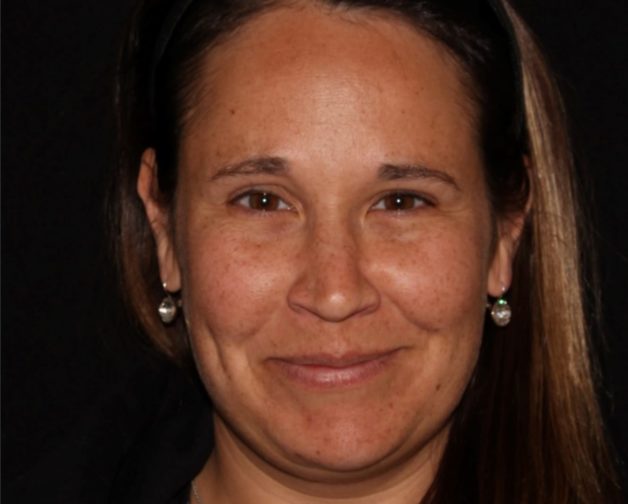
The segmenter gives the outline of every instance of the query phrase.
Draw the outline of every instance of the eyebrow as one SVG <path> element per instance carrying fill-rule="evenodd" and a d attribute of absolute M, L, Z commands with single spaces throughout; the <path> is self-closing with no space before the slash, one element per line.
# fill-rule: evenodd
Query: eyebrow
<path fill-rule="evenodd" d="M 233 164 L 227 165 L 219 169 L 210 179 L 214 181 L 220 178 L 233 176 L 262 174 L 281 175 L 289 172 L 289 162 L 283 158 L 279 157 L 260 156 L 247 159 Z M 446 183 L 459 190 L 461 190 L 453 177 L 445 172 L 426 167 L 427 166 L 412 164 L 391 164 L 387 163 L 380 166 L 378 173 L 378 178 L 389 181 L 403 179 L 436 179 Z"/>
<path fill-rule="evenodd" d="M 278 157 L 261 156 L 247 159 L 240 162 L 222 167 L 211 177 L 212 181 L 225 177 L 243 175 L 268 174 L 279 175 L 288 172 L 288 163 L 285 159 Z"/>
<path fill-rule="evenodd" d="M 454 187 L 455 189 L 460 190 L 459 186 L 454 178 L 446 172 L 426 167 L 422 165 L 404 164 L 399 165 L 395 164 L 384 164 L 380 166 L 378 175 L 380 179 L 388 180 L 411 179 L 437 179 Z"/>

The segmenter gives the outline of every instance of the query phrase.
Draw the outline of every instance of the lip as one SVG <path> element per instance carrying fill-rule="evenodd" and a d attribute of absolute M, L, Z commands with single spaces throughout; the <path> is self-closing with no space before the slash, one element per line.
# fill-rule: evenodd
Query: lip
<path fill-rule="evenodd" d="M 270 362 L 288 379 L 306 387 L 328 389 L 348 387 L 361 385 L 385 370 L 401 349 L 394 349 L 389 351 L 360 354 L 346 354 L 340 357 L 326 354 L 316 354 L 271 358 Z"/>

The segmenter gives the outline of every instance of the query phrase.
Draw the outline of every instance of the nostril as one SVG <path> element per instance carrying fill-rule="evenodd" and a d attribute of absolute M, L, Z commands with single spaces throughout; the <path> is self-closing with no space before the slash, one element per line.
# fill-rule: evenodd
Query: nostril
<path fill-rule="evenodd" d="M 354 268 L 354 272 L 351 276 L 343 275 L 337 273 L 333 276 L 323 276 L 310 269 L 307 273 L 303 275 L 293 285 L 288 296 L 288 304 L 297 312 L 307 312 L 323 320 L 333 322 L 341 322 L 349 318 L 374 311 L 379 304 L 379 295 L 377 290 L 360 271 Z"/>

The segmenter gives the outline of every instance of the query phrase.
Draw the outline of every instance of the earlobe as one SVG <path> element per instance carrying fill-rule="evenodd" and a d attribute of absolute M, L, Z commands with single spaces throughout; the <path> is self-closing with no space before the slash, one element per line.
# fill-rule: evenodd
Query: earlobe
<path fill-rule="evenodd" d="M 170 292 L 175 292 L 181 289 L 180 270 L 176 255 L 172 233 L 171 217 L 168 207 L 161 202 L 159 197 L 160 193 L 158 183 L 156 156 L 154 149 L 150 148 L 143 151 L 137 183 L 137 192 L 143 203 L 146 214 L 156 245 L 156 252 L 160 271 L 161 283 L 167 285 Z"/>

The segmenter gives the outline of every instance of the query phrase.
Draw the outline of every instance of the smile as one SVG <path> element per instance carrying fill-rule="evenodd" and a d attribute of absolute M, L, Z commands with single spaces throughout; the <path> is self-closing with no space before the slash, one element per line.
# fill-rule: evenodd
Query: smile
<path fill-rule="evenodd" d="M 366 354 L 356 354 L 337 357 L 325 354 L 321 354 L 273 358 L 269 360 L 285 377 L 301 385 L 314 388 L 339 388 L 359 385 L 364 383 L 382 372 L 395 357 L 400 349 L 395 349 L 390 351 Z"/>

